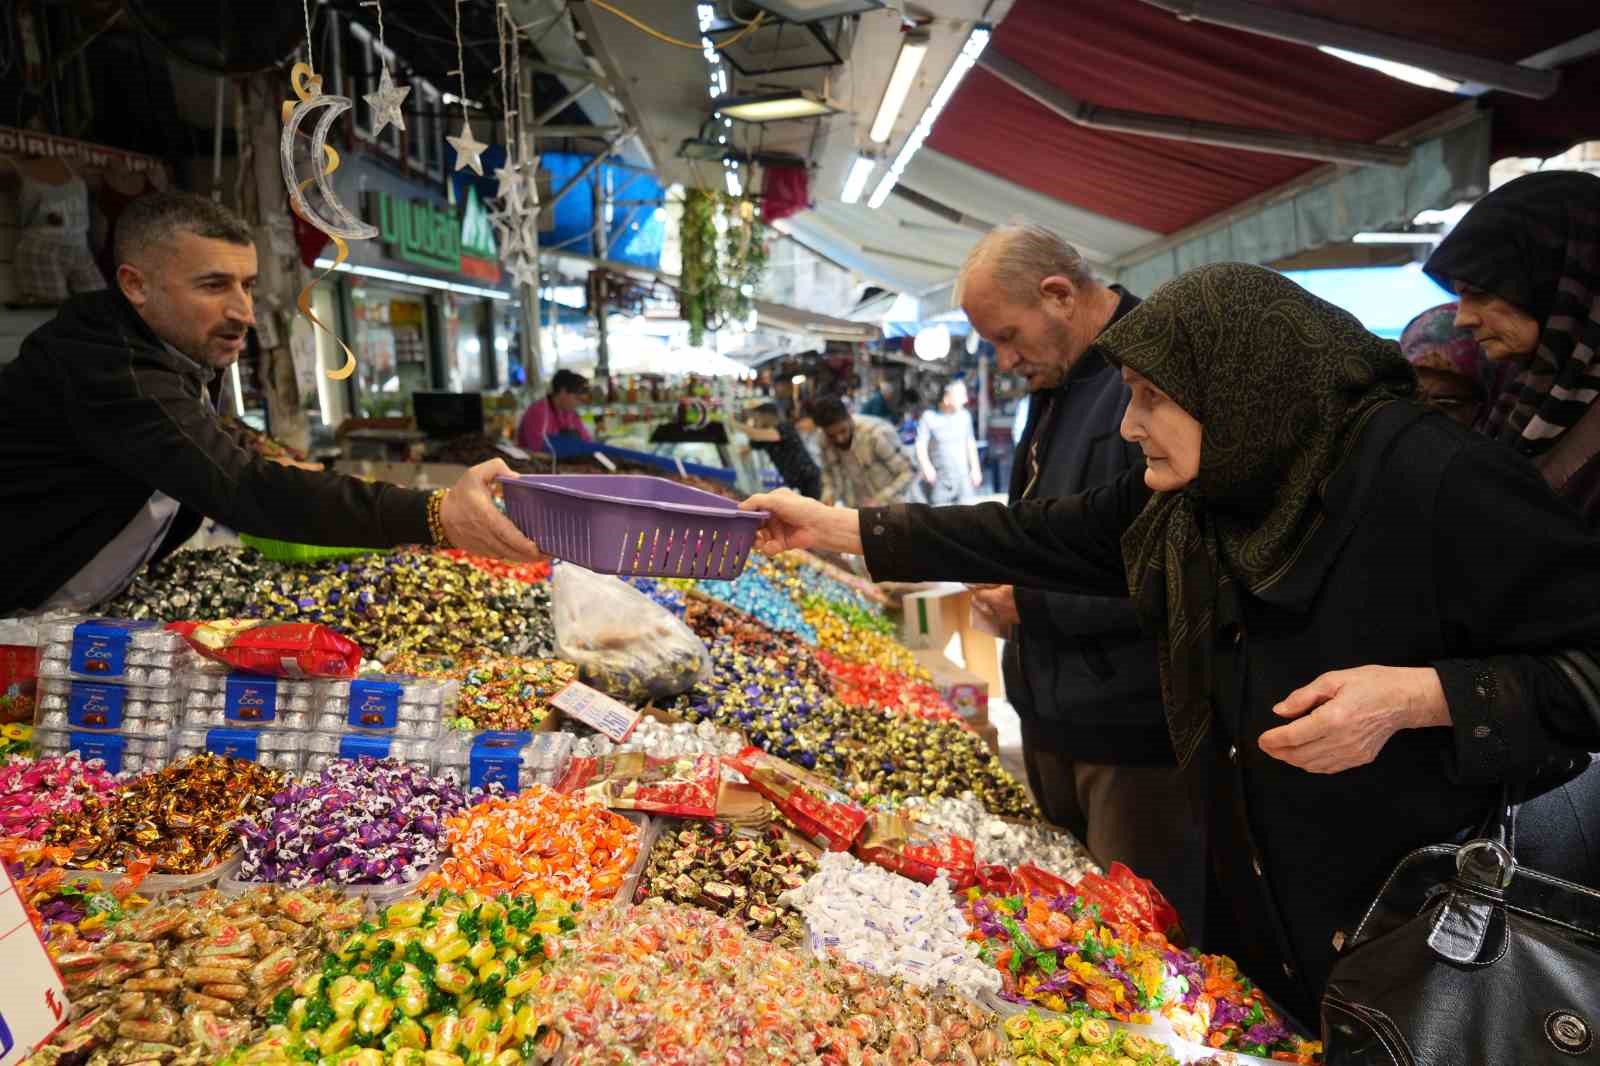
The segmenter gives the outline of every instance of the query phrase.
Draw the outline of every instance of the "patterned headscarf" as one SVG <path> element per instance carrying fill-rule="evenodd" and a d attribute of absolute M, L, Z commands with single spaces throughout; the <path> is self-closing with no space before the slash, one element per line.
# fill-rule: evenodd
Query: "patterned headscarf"
<path fill-rule="evenodd" d="M 1482 400 L 1491 400 L 1498 396 L 1505 379 L 1506 364 L 1488 359 L 1470 330 L 1454 326 L 1458 303 L 1451 302 L 1431 308 L 1417 315 L 1404 329 L 1399 340 L 1402 355 L 1416 368 L 1436 370 L 1454 374 L 1473 382 L 1479 388 Z"/>
<path fill-rule="evenodd" d="M 1458 281 L 1502 298 L 1531 315 L 1541 326 L 1536 352 L 1501 395 L 1488 416 L 1485 432 L 1529 455 L 1539 455 L 1580 418 L 1600 390 L 1600 178 L 1579 172 L 1538 172 L 1515 179 L 1479 200 L 1429 258 L 1423 269 L 1446 289 Z"/>
<path fill-rule="evenodd" d="M 1182 491 L 1157 493 L 1122 538 L 1130 592 L 1141 615 L 1158 636 L 1163 695 L 1174 752 L 1185 766 L 1209 729 L 1212 713 L 1212 659 L 1217 631 L 1238 619 L 1240 590 L 1259 596 L 1285 577 L 1324 518 L 1321 491 L 1352 450 L 1366 421 L 1390 401 L 1415 395 L 1416 377 L 1395 344 L 1368 333 L 1352 315 L 1310 294 L 1285 277 L 1265 268 L 1231 262 L 1198 268 L 1168 283 L 1099 337 L 1098 346 L 1110 361 L 1142 373 L 1203 426 L 1198 478 Z"/>

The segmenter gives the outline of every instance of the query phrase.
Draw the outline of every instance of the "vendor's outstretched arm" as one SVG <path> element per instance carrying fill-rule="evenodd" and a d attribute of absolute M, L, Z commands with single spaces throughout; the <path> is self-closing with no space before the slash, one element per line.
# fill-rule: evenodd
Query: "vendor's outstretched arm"
<path fill-rule="evenodd" d="M 852 510 L 829 507 L 785 491 L 753 497 L 743 505 L 746 509 L 767 510 L 773 515 L 757 539 L 759 548 L 771 554 L 796 547 L 862 554 L 877 580 L 946 580 L 1017 585 L 1101 595 L 1126 596 L 1126 583 L 1120 548 L 1121 535 L 1150 498 L 1141 467 L 1085 494 L 1053 500 L 1029 501 L 1010 508 L 997 504 L 938 508 L 910 505 Z"/>

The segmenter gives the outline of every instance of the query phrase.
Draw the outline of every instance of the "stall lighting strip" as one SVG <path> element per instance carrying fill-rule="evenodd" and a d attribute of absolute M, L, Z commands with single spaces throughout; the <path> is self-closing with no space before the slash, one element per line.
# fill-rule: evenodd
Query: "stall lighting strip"
<path fill-rule="evenodd" d="M 696 7 L 697 21 L 701 36 L 702 53 L 708 65 L 708 95 L 713 101 L 730 93 L 732 83 L 727 68 L 723 66 L 722 57 L 709 34 L 717 18 L 715 4 L 701 2 Z M 730 197 L 739 198 L 744 193 L 739 160 L 730 156 L 723 159 L 725 188 Z M 718 144 L 727 145 L 733 119 L 716 110 L 712 117 L 719 125 L 717 129 Z"/>
<path fill-rule="evenodd" d="M 916 153 L 931 132 L 932 127 L 967 72 L 971 70 L 991 38 L 990 26 L 981 24 L 975 27 L 918 121 L 868 200 L 868 206 L 874 209 L 881 207 Z"/>
<path fill-rule="evenodd" d="M 444 281 L 439 279 L 393 271 L 380 268 L 342 263 L 336 265 L 334 260 L 319 257 L 314 263 L 314 267 L 381 280 L 403 283 L 455 293 L 460 295 L 475 296 L 498 300 L 509 300 L 512 294 L 503 291 Z"/>

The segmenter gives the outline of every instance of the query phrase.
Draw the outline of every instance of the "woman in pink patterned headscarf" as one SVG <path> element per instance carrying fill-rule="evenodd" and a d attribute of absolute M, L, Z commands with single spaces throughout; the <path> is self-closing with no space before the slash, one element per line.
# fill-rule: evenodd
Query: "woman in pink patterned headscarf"
<path fill-rule="evenodd" d="M 1472 428 L 1483 420 L 1491 401 L 1499 394 L 1506 364 L 1489 361 L 1471 331 L 1454 326 L 1458 305 L 1452 302 L 1434 307 L 1418 315 L 1407 325 L 1400 338 L 1402 353 L 1418 373 L 1420 397 L 1465 427 Z"/>

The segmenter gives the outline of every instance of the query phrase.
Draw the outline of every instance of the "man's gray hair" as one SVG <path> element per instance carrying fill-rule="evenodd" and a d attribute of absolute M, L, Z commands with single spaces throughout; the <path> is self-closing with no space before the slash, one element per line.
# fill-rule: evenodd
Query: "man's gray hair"
<path fill-rule="evenodd" d="M 117 265 L 129 262 L 152 247 L 168 242 L 180 231 L 188 231 L 205 238 L 222 240 L 239 245 L 253 245 L 251 227 L 235 212 L 209 199 L 188 192 L 166 191 L 143 195 L 128 204 L 116 221 L 114 256 Z"/>
<path fill-rule="evenodd" d="M 955 300 L 959 304 L 974 271 L 980 266 L 986 267 L 995 284 L 1013 301 L 1031 306 L 1040 299 L 1039 282 L 1050 276 L 1064 276 L 1077 285 L 1095 284 L 1094 273 L 1075 247 L 1047 228 L 1033 224 L 1019 223 L 996 227 L 979 240 L 967 256 L 956 281 Z"/>

